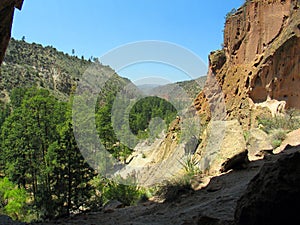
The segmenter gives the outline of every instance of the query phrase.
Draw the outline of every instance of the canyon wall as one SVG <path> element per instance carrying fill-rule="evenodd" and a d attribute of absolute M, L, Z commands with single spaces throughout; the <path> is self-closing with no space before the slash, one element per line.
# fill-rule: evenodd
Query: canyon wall
<path fill-rule="evenodd" d="M 300 4 L 299 0 L 248 0 L 245 4 L 234 13 L 227 18 L 224 31 L 224 49 L 212 52 L 209 57 L 209 64 L 208 80 L 205 88 L 197 97 L 194 102 L 196 108 L 199 114 L 204 116 L 206 120 L 211 119 L 213 112 L 220 101 L 222 98 L 225 105 L 225 119 L 238 119 L 240 123 L 246 127 L 250 125 L 255 104 L 274 99 L 280 101 L 286 101 L 286 108 L 296 108 L 300 109 L 300 103 L 299 99 L 300 91 L 298 87 L 300 84 L 300 14 L 299 8 Z M 213 93 L 219 88 L 221 92 Z"/>

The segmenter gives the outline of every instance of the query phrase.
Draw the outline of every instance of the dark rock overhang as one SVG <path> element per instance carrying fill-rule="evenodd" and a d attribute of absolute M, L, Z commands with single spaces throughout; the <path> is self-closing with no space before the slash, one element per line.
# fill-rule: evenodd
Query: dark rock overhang
<path fill-rule="evenodd" d="M 7 47 L 11 36 L 11 32 L 13 20 L 14 12 L 15 8 L 21 10 L 23 3 L 24 0 L 1 0 L 0 3 L 0 64 L 2 63 L 5 53 Z"/>

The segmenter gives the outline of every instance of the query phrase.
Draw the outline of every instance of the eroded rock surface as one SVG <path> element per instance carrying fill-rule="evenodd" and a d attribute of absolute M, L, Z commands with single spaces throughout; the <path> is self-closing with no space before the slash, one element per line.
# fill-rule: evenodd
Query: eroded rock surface
<path fill-rule="evenodd" d="M 300 144 L 300 129 L 298 129 L 293 131 L 289 133 L 288 133 L 285 139 L 280 146 L 276 149 L 273 151 L 276 153 L 282 152 L 284 150 L 291 147 L 299 146 Z"/>
<path fill-rule="evenodd" d="M 257 160 L 257 155 L 260 151 L 265 150 L 272 150 L 273 148 L 271 144 L 271 139 L 268 135 L 267 133 L 266 133 L 262 130 L 258 128 L 252 128 L 251 130 L 250 128 L 247 146 L 248 152 L 248 156 L 250 160 Z"/>
<path fill-rule="evenodd" d="M 221 168 L 223 163 L 229 158 L 231 158 L 240 153 L 244 152 L 246 148 L 246 142 L 243 135 L 243 131 L 241 126 L 236 119 L 231 121 L 211 121 L 203 135 L 203 139 L 197 150 L 195 155 L 196 159 L 198 159 L 201 171 L 206 171 L 209 175 L 214 175 L 218 174 Z"/>
<path fill-rule="evenodd" d="M 299 86 L 300 82 L 300 24 L 299 1 L 295 0 L 255 0 L 248 1 L 234 14 L 227 19 L 224 32 L 224 49 L 220 51 L 211 52 L 208 78 L 216 80 L 217 84 L 221 90 L 226 104 L 226 112 L 227 118 L 236 118 L 246 127 L 250 127 L 252 110 L 254 103 L 260 103 L 265 101 L 274 99 L 286 102 L 286 108 L 300 108 L 299 96 L 300 92 Z M 209 88 L 204 89 L 204 91 L 199 94 L 195 101 L 195 105 L 200 115 L 204 115 L 209 119 L 212 112 L 212 104 L 208 102 L 213 94 L 209 93 Z M 212 86 L 210 81 L 206 86 Z M 214 102 L 218 102 L 216 96 Z"/>

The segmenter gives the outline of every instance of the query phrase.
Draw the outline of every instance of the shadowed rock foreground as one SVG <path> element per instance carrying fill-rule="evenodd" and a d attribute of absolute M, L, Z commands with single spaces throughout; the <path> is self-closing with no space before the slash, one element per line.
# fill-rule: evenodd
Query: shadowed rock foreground
<path fill-rule="evenodd" d="M 122 208 L 79 215 L 70 218 L 41 224 L 48 225 L 52 225 L 56 224 L 67 225 L 84 224 L 88 225 L 99 224 L 111 225 L 124 224 L 134 224 L 165 225 L 172 224 L 189 225 L 195 224 L 224 225 L 229 224 L 233 225 L 282 224 L 298 224 L 297 217 L 300 207 L 298 203 L 300 196 L 299 186 L 300 182 L 300 147 L 295 147 L 276 155 L 272 155 L 261 160 L 251 162 L 246 169 L 228 172 L 212 178 L 206 187 L 197 191 L 189 191 L 182 194 L 178 193 L 174 197 L 174 201 L 164 203 L 146 202 L 132 207 Z"/>

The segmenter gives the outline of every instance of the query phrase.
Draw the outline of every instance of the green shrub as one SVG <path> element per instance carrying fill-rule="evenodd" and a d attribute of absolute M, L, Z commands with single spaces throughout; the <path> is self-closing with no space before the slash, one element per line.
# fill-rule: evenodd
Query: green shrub
<path fill-rule="evenodd" d="M 275 139 L 276 140 L 272 140 L 271 144 L 274 149 L 280 146 L 282 142 L 281 140 Z"/>
<path fill-rule="evenodd" d="M 243 134 L 245 141 L 248 142 L 250 137 L 250 132 L 248 131 L 244 131 Z"/>
<path fill-rule="evenodd" d="M 179 195 L 192 190 L 191 186 L 191 182 L 192 178 L 196 175 L 200 175 L 201 173 L 200 169 L 197 162 L 193 156 L 194 155 L 188 155 L 184 160 L 180 161 L 181 166 L 182 164 L 183 170 L 183 174 L 175 178 L 171 181 L 168 181 L 160 187 L 158 189 L 155 195 L 157 195 L 166 200 L 166 201 L 170 201 L 175 199 Z"/>
<path fill-rule="evenodd" d="M 272 146 L 274 149 L 280 146 L 282 142 L 286 137 L 286 131 L 279 129 L 280 130 L 273 131 L 271 145 L 272 143 Z"/>
<path fill-rule="evenodd" d="M 194 155 L 188 155 L 185 160 L 180 162 L 181 165 L 183 166 L 185 174 L 184 176 L 188 177 L 186 178 L 191 178 L 192 176 L 200 174 L 201 172 L 200 170 L 197 162 L 193 156 Z"/>
<path fill-rule="evenodd" d="M 24 220 L 27 214 L 26 209 L 26 201 L 28 197 L 26 192 L 24 189 L 16 188 L 18 187 L 7 178 L 2 178 L 4 179 L 0 179 L 0 212 L 4 213 L 13 218 L 14 219 L 20 220 Z"/>
<path fill-rule="evenodd" d="M 298 111 L 294 109 L 290 109 L 286 114 L 282 116 L 268 117 L 264 117 L 258 118 L 258 123 L 262 130 L 269 134 L 273 132 L 272 131 L 280 129 L 284 130 L 288 132 L 300 128 L 300 124 L 299 111 Z"/>
<path fill-rule="evenodd" d="M 158 197 L 161 201 L 170 202 L 175 201 L 180 195 L 185 194 L 192 191 L 192 189 L 190 183 L 191 182 L 185 182 L 188 180 L 184 179 L 179 179 L 172 181 L 165 181 L 162 185 L 158 186 L 156 191 L 154 195 Z"/>
<path fill-rule="evenodd" d="M 140 187 L 133 182 L 132 179 L 126 179 L 119 177 L 118 177 L 113 180 L 114 179 L 98 178 L 96 180 L 95 185 L 99 192 L 101 196 L 101 200 L 103 204 L 105 204 L 109 201 L 112 200 L 116 200 L 122 203 L 126 206 L 134 205 L 143 198 L 148 198 L 149 194 L 147 190 L 141 187 Z"/>
<path fill-rule="evenodd" d="M 235 8 L 234 7 L 231 11 L 226 14 L 225 19 L 228 20 L 229 18 L 230 17 L 237 12 L 237 9 Z"/>

